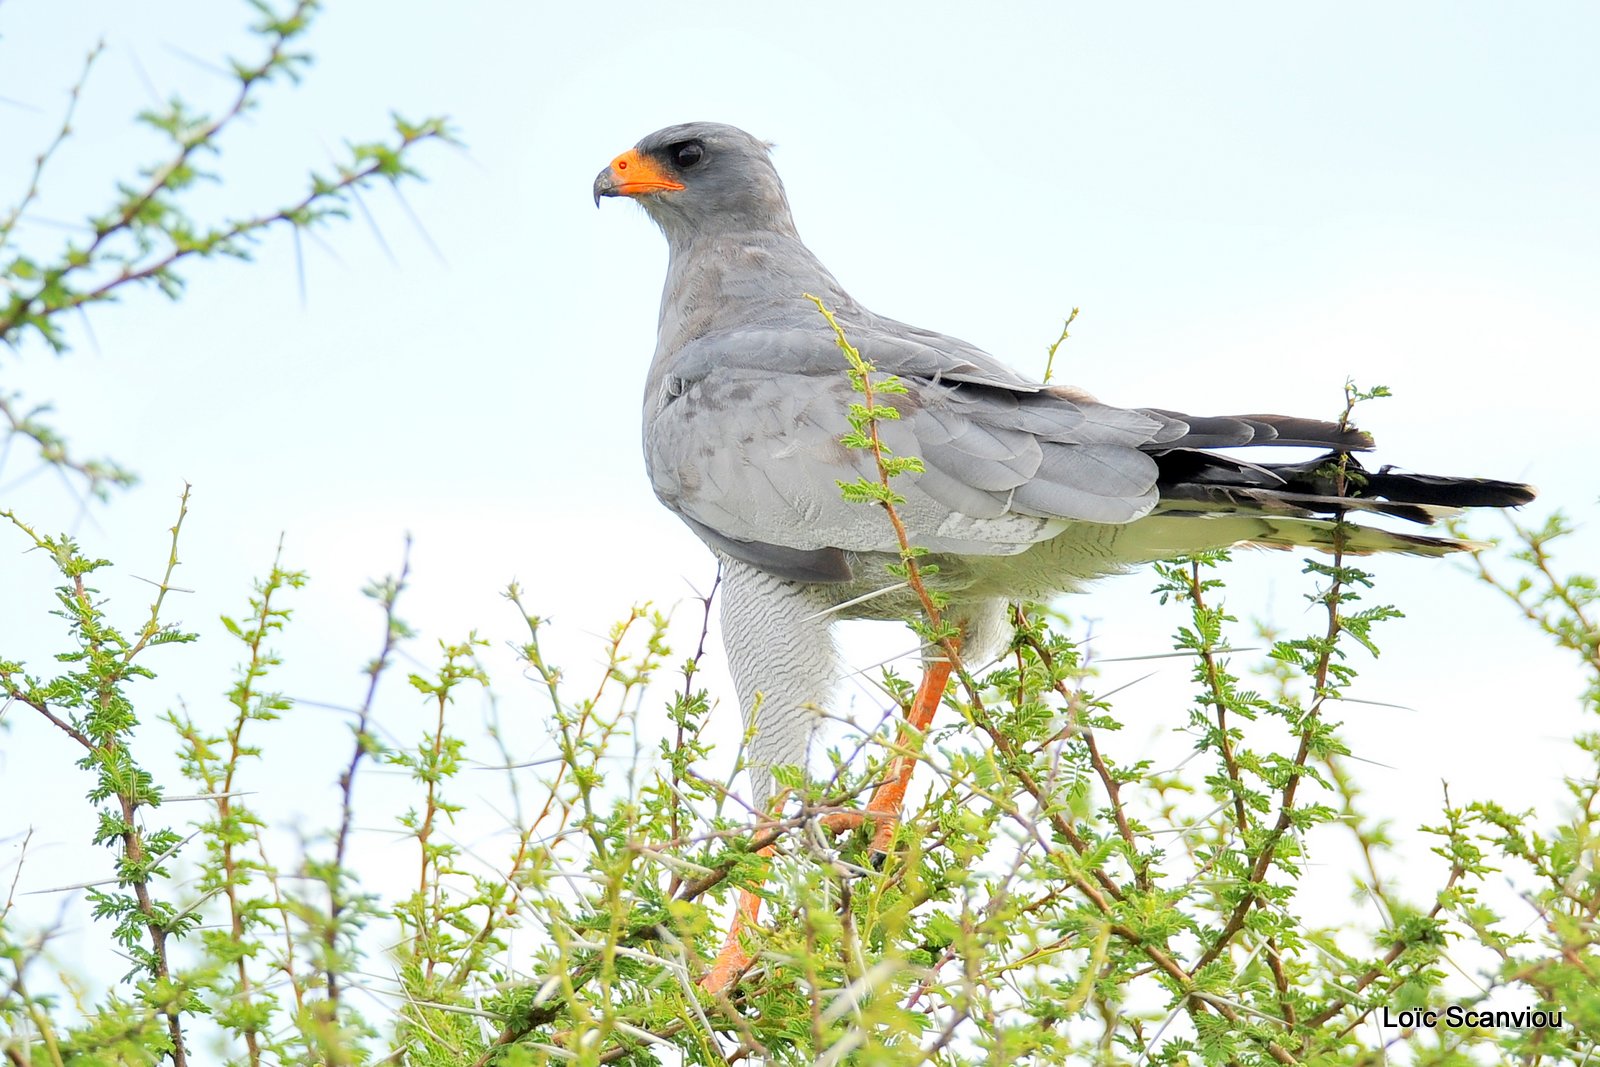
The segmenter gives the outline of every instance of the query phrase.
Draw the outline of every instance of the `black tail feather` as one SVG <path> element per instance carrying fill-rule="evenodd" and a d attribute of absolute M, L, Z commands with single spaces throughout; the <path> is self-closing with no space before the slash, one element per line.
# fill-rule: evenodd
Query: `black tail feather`
<path fill-rule="evenodd" d="M 1524 505 L 1535 499 L 1536 491 L 1531 485 L 1489 479 L 1400 473 L 1392 466 L 1387 465 L 1367 476 L 1366 495 L 1423 504 L 1435 504 L 1453 507 L 1511 507 Z"/>
<path fill-rule="evenodd" d="M 1399 473 L 1391 465 L 1369 473 L 1352 457 L 1346 456 L 1343 471 L 1344 490 L 1341 495 L 1338 451 L 1301 463 L 1254 464 L 1204 451 L 1174 450 L 1158 454 L 1160 499 L 1174 504 L 1228 510 L 1249 510 L 1290 515 L 1335 515 L 1354 510 L 1381 513 L 1424 525 L 1464 507 L 1518 507 L 1534 499 L 1535 490 L 1529 485 L 1492 479 Z"/>

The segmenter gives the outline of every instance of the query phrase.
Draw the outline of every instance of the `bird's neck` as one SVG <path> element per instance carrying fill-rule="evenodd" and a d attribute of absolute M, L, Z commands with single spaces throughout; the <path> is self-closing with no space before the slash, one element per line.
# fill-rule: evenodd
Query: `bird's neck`
<path fill-rule="evenodd" d="M 851 301 L 837 281 L 790 229 L 786 231 L 762 230 L 731 230 L 701 235 L 683 242 L 670 241 L 670 256 L 659 321 L 658 352 L 670 352 L 695 339 L 716 331 L 725 324 L 752 325 L 779 318 L 792 319 L 796 306 L 814 312 L 805 295 L 811 293 L 836 308 Z"/>

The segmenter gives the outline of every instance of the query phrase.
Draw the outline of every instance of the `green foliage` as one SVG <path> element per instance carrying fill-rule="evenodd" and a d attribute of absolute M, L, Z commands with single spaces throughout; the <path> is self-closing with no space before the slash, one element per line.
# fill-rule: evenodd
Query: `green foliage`
<path fill-rule="evenodd" d="M 608 634 L 598 684 L 581 690 L 540 651 L 542 621 L 509 589 L 527 635 L 519 649 L 531 690 L 511 699 L 542 707 L 558 756 L 530 774 L 495 724 L 469 738 L 453 709 L 463 686 L 488 686 L 477 636 L 439 646 L 434 669 L 409 676 L 429 723 L 407 743 L 382 743 L 371 698 L 356 714 L 341 810 L 318 847 L 287 868 L 273 856 L 246 795 L 274 758 L 257 737 L 265 726 L 302 710 L 270 686 L 278 637 L 306 576 L 275 561 L 238 616 L 224 622 L 241 655 L 222 721 L 172 714 L 164 719 L 207 815 L 153 822 L 170 787 L 145 773 L 137 683 L 187 638 L 162 621 L 181 515 L 167 573 L 146 621 L 127 629 L 89 583 L 107 565 L 66 538 L 41 537 L 12 516 L 13 535 L 46 554 L 61 577 L 52 602 L 70 637 L 54 675 L 0 663 L 5 697 L 54 725 L 102 817 L 95 839 L 115 850 L 115 883 L 95 891 L 97 925 L 128 954 L 132 969 L 90 1005 L 33 992 L 40 940 L 0 922 L 4 1048 L 17 1063 L 181 1062 L 201 1033 L 216 1035 L 230 1063 L 722 1063 L 752 1053 L 792 1063 L 1370 1062 L 1374 1013 L 1455 1003 L 1471 1009 L 1499 988 L 1564 1015 L 1561 1029 L 1449 1028 L 1384 1032 L 1426 1062 L 1475 1062 L 1480 1055 L 1579 1063 L 1600 1031 L 1594 932 L 1600 769 L 1570 784 L 1574 814 L 1558 819 L 1451 799 L 1432 833 L 1449 870 L 1431 894 L 1404 898 L 1380 876 L 1397 858 L 1360 803 L 1328 705 L 1355 677 L 1348 651 L 1373 647 L 1384 610 L 1348 611 L 1372 579 L 1338 558 L 1306 567 L 1323 620 L 1304 636 L 1274 636 L 1259 690 L 1234 668 L 1236 621 L 1225 609 L 1222 552 L 1157 567 L 1155 593 L 1173 610 L 1173 648 L 1193 660 L 1193 699 L 1185 717 L 1195 753 L 1181 768 L 1159 769 L 1117 739 L 1121 724 L 1081 645 L 1039 609 L 1017 607 L 1010 654 L 983 678 L 968 677 L 917 756 L 929 792 L 882 870 L 870 863 L 864 834 L 831 841 L 820 819 L 853 806 L 889 754 L 909 751 L 887 734 L 860 740 L 870 758 L 841 759 L 833 777 L 783 776 L 797 794 L 781 818 L 748 823 L 712 770 L 709 698 L 697 682 L 701 652 L 674 661 L 662 615 L 640 607 Z M 417 799 L 392 818 L 416 850 L 414 888 L 395 895 L 376 894 L 344 844 L 363 767 L 400 770 Z M 1565 524 L 1524 532 L 1525 581 L 1484 574 L 1595 673 L 1592 582 L 1554 577 L 1549 551 Z M 1352 833 L 1369 868 L 1358 877 L 1388 919 L 1380 929 L 1312 926 L 1297 911 L 1319 833 Z M 444 829 L 461 812 L 460 779 L 473 766 L 500 766 L 517 801 L 492 874 L 469 865 Z M 739 885 L 760 890 L 774 917 L 753 934 L 760 961 L 734 990 L 712 997 L 694 984 L 719 943 L 719 907 Z M 412 631 L 397 615 L 407 574 L 369 587 L 381 617 L 380 652 L 365 667 L 376 690 Z M 386 1011 L 359 1010 L 348 994 L 383 953 L 395 976 Z M 1494 954 L 1477 991 L 1446 991 L 1457 947 L 1470 942 Z M 1538 918 L 1507 915 L 1498 883 L 1509 875 Z M 682 671 L 670 698 L 652 685 L 669 662 Z M 656 707 L 666 708 L 667 735 L 646 744 Z M 620 756 L 641 770 L 621 780 L 606 771 Z"/>
<path fill-rule="evenodd" d="M 397 768 L 411 781 L 417 803 L 393 817 L 416 850 L 414 889 L 391 897 L 358 892 L 363 873 L 339 847 L 293 872 L 273 861 L 245 792 L 271 766 L 251 734 L 299 708 L 268 686 L 278 658 L 269 650 L 305 577 L 275 562 L 229 630 L 242 655 L 223 723 L 168 716 L 188 777 L 213 811 L 181 828 L 155 828 L 125 813 L 154 806 L 164 791 L 138 771 L 130 662 L 164 630 L 158 616 L 127 637 L 82 581 L 104 563 L 15 525 L 30 544 L 51 549 L 74 640 L 59 677 L 33 677 L 9 662 L 0 675 L 9 698 L 45 717 L 89 756 L 91 802 L 108 802 L 104 840 L 118 851 L 117 888 L 98 895 L 97 919 L 138 965 L 87 1012 L 31 993 L 24 979 L 38 943 L 0 925 L 0 959 L 11 973 L 0 1010 L 22 1062 L 160 1062 L 200 1031 L 224 1034 L 228 1062 L 601 1063 L 720 1063 L 752 1053 L 791 1063 L 1370 1062 L 1373 1014 L 1453 1004 L 1470 1011 L 1503 986 L 1529 1004 L 1564 1013 L 1560 1029 L 1424 1028 L 1383 1034 L 1427 1062 L 1478 1062 L 1478 1054 L 1579 1063 L 1600 1030 L 1593 915 L 1600 899 L 1591 853 L 1600 835 L 1600 770 L 1570 784 L 1575 814 L 1558 820 L 1450 798 L 1433 834 L 1448 871 L 1430 895 L 1403 898 L 1380 874 L 1397 858 L 1361 806 L 1328 705 L 1354 675 L 1331 667 L 1355 640 L 1338 609 L 1371 578 L 1340 563 L 1310 568 L 1324 619 L 1309 636 L 1274 638 L 1260 690 L 1234 670 L 1221 553 L 1158 567 L 1156 593 L 1175 612 L 1173 646 L 1195 664 L 1187 728 L 1195 754 L 1183 767 L 1161 771 L 1117 741 L 1121 724 L 1081 646 L 1040 610 L 1017 607 L 1008 657 L 957 695 L 917 757 L 930 788 L 896 854 L 875 870 L 863 834 L 830 841 L 820 823 L 874 780 L 873 760 L 842 760 L 832 778 L 785 777 L 798 794 L 780 819 L 750 823 L 737 817 L 704 739 L 711 706 L 696 682 L 705 629 L 672 697 L 641 700 L 671 658 L 665 617 L 641 607 L 607 635 L 599 683 L 581 700 L 540 651 L 541 621 L 508 589 L 528 634 L 520 653 L 559 756 L 530 776 L 490 724 L 486 738 L 463 737 L 454 707 L 462 686 L 488 686 L 476 636 L 439 646 L 436 669 L 409 676 L 432 718 L 409 745 L 379 745 L 369 713 L 359 714 L 346 802 L 364 765 Z M 1369 867 L 1358 879 L 1388 919 L 1380 929 L 1311 926 L 1297 910 L 1319 833 L 1352 833 Z M 442 828 L 463 809 L 450 796 L 473 763 L 502 767 L 517 801 L 496 874 L 469 867 Z M 719 943 L 717 905 L 737 885 L 759 889 L 774 917 L 753 934 L 760 961 L 735 989 L 713 997 L 694 984 Z M 386 951 L 397 983 L 388 1013 L 368 1018 L 341 994 Z M 373 585 L 383 649 L 367 668 L 381 680 L 409 630 L 394 616 L 404 574 Z M 1543 590 L 1576 614 L 1547 620 L 1561 633 L 1589 634 L 1582 580 Z M 1446 985 L 1463 942 L 1494 955 L 1470 993 Z M 1507 915 L 1497 883 L 1510 875 L 1539 921 Z M 645 748 L 645 716 L 664 703 L 670 732 Z M 655 755 L 622 783 L 605 766 Z M 904 750 L 886 734 L 867 743 L 885 754 Z M 96 710 L 116 705 L 123 715 L 91 726 Z M 201 877 L 173 878 L 180 858 Z"/>
<path fill-rule="evenodd" d="M 922 577 L 937 573 L 937 565 L 921 561 L 928 551 L 911 543 L 910 537 L 895 508 L 905 500 L 890 485 L 895 478 L 924 471 L 920 457 L 896 457 L 881 439 L 877 423 L 900 419 L 900 411 L 892 405 L 876 404 L 877 395 L 905 395 L 908 389 L 896 376 L 873 377 L 877 370 L 852 345 L 832 311 L 817 296 L 805 294 L 827 321 L 846 360 L 846 372 L 853 390 L 863 396 L 865 403 L 851 403 L 846 414 L 852 429 L 839 439 L 844 448 L 868 452 L 874 465 L 874 477 L 860 477 L 852 482 L 838 481 L 842 498 L 848 502 L 878 504 L 884 511 L 898 547 L 900 562 L 887 567 L 892 576 L 903 579 L 924 607 L 925 621 L 911 620 L 920 637 L 932 644 L 948 644 L 956 630 L 941 626 L 940 612 L 948 596 L 925 588 Z M 956 656 L 954 648 L 946 648 L 949 655 Z"/>
<path fill-rule="evenodd" d="M 875 369 L 848 340 L 832 312 L 816 296 L 807 295 L 835 332 L 838 345 L 846 360 L 846 372 L 854 390 L 863 395 L 865 402 L 850 404 L 847 415 L 851 430 L 839 438 L 843 447 L 870 452 L 876 462 L 877 478 L 862 477 L 852 482 L 839 481 L 838 485 L 845 500 L 857 503 L 876 503 L 887 508 L 905 501 L 887 485 L 889 480 L 904 474 L 922 472 L 923 466 L 920 457 L 895 457 L 879 437 L 876 423 L 900 419 L 900 411 L 892 405 L 876 403 L 876 395 L 906 395 L 907 387 L 893 375 L 874 379 Z"/>
<path fill-rule="evenodd" d="M 251 28 L 260 48 L 255 58 L 225 60 L 232 77 L 231 94 L 214 114 L 203 112 L 178 98 L 136 114 L 137 123 L 161 135 L 169 146 L 166 155 L 138 168 L 136 180 L 111 180 L 116 191 L 109 205 L 87 215 L 83 236 L 70 236 L 56 249 L 38 249 L 19 246 L 16 228 L 40 196 L 43 178 L 60 146 L 72 135 L 75 109 L 102 48 L 89 52 L 55 137 L 37 156 L 26 190 L 0 218 L 0 344 L 15 353 L 36 342 L 59 355 L 70 349 L 64 327 L 67 315 L 119 300 L 134 290 L 153 287 L 174 300 L 183 294 L 186 270 L 196 261 L 221 258 L 249 261 L 254 247 L 267 233 L 284 228 L 305 232 L 346 217 L 353 199 L 378 182 L 394 184 L 419 177 L 411 161 L 416 148 L 427 142 L 455 139 L 444 118 L 413 122 L 394 115 L 386 139 L 347 143 L 345 157 L 327 174 L 311 172 L 305 192 L 274 207 L 216 219 L 195 217 L 189 206 L 198 185 L 220 180 L 211 167 L 231 133 L 259 108 L 265 89 L 277 82 L 298 83 L 312 59 L 302 48 L 321 6 L 320 0 L 292 0 L 281 12 L 266 0 L 247 0 L 257 17 Z M 44 463 L 80 477 L 88 490 L 103 499 L 110 488 L 132 485 L 137 476 L 113 460 L 78 457 L 47 420 L 49 405 L 27 406 L 21 393 L 0 391 L 0 434 L 30 443 Z"/>
<path fill-rule="evenodd" d="M 1074 306 L 1064 322 L 1059 336 L 1047 349 L 1045 368 L 1041 380 L 1047 384 L 1051 381 L 1054 375 L 1055 359 L 1061 347 L 1070 337 L 1070 330 L 1079 313 L 1080 309 Z"/>

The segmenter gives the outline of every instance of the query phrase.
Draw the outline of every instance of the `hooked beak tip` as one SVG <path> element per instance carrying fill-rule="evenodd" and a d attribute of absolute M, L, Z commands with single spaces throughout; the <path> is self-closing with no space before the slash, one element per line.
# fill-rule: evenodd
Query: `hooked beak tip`
<path fill-rule="evenodd" d="M 618 195 L 616 181 L 611 168 L 607 167 L 601 171 L 594 181 L 592 189 L 595 205 L 599 208 L 602 197 Z"/>

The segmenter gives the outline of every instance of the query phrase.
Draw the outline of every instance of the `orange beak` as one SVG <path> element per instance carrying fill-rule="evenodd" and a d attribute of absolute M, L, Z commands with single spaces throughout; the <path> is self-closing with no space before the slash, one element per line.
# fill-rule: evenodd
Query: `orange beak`
<path fill-rule="evenodd" d="M 635 196 L 683 189 L 684 185 L 670 177 L 659 164 L 631 148 L 615 158 L 607 168 L 601 171 L 594 184 L 593 189 L 596 206 L 602 196 Z"/>

